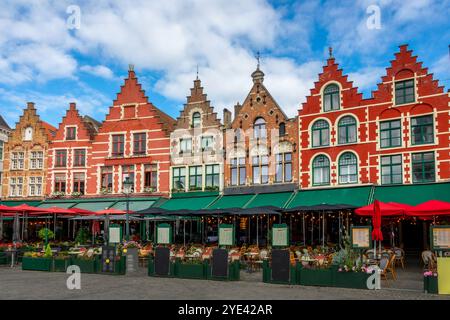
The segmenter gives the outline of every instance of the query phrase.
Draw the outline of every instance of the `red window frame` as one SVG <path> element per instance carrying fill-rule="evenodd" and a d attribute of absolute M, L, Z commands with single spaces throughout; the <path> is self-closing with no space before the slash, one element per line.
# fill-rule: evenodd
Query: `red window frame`
<path fill-rule="evenodd" d="M 55 167 L 66 167 L 67 165 L 67 150 L 56 150 L 55 155 Z"/>
<path fill-rule="evenodd" d="M 84 149 L 75 149 L 74 152 L 74 166 L 79 167 L 84 167 L 86 163 L 86 150 Z"/>
<path fill-rule="evenodd" d="M 57 192 L 66 192 L 66 178 L 65 174 L 56 174 L 55 176 L 54 187 L 54 191 Z M 58 179 L 59 177 L 63 177 L 63 179 Z"/>
<path fill-rule="evenodd" d="M 66 130 L 66 140 L 76 140 L 76 127 L 67 127 Z"/>
<path fill-rule="evenodd" d="M 149 165 L 145 165 L 144 174 L 144 188 L 156 188 L 157 186 L 157 173 L 158 175 L 157 169 L 157 165 L 155 164 L 151 164 Z"/>
<path fill-rule="evenodd" d="M 112 190 L 113 186 L 113 172 L 112 167 L 103 167 L 101 173 L 101 187 L 110 190 Z"/>
<path fill-rule="evenodd" d="M 118 135 L 112 135 L 112 155 L 116 157 L 123 156 L 124 154 L 124 146 L 125 136 L 122 134 Z"/>
<path fill-rule="evenodd" d="M 146 133 L 144 132 L 140 132 L 142 133 L 134 133 L 133 136 L 133 151 L 134 155 L 145 155 L 146 153 Z"/>
<path fill-rule="evenodd" d="M 79 192 L 84 195 L 85 191 L 85 177 L 84 173 L 74 173 L 73 180 L 73 187 L 72 192 Z M 82 177 L 82 178 L 79 177 L 83 176 Z"/>

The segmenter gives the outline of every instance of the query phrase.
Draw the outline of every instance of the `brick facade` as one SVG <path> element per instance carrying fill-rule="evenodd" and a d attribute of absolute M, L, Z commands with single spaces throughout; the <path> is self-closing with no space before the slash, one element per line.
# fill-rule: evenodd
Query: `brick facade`
<path fill-rule="evenodd" d="M 319 78 L 299 113 L 299 138 L 301 142 L 299 152 L 301 188 L 326 187 L 335 187 L 366 184 L 405 184 L 450 181 L 450 128 L 449 96 L 417 58 L 403 44 L 388 68 L 372 97 L 365 100 L 352 83 L 348 81 L 333 57 L 329 58 Z M 333 98 L 332 88 L 339 88 L 334 101 L 339 102 L 338 108 L 327 111 L 323 109 L 334 105 L 329 103 Z M 329 163 L 329 181 L 322 176 L 327 172 L 320 169 L 321 163 Z M 355 167 L 349 164 L 356 156 L 356 177 L 351 175 Z M 351 139 L 354 135 L 352 125 L 347 125 L 353 121 L 356 129 L 356 139 Z M 329 132 L 329 140 L 318 141 Z M 319 128 L 329 126 L 328 131 Z M 413 179 L 413 156 L 415 162 Z M 426 163 L 418 161 L 427 158 Z M 348 115 L 352 118 L 342 119 Z"/>

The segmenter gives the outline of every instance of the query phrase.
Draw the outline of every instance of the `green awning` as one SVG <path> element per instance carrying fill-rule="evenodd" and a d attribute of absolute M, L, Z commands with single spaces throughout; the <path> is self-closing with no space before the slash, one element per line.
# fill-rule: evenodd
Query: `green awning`
<path fill-rule="evenodd" d="M 274 193 L 258 194 L 252 199 L 250 203 L 247 204 L 245 208 L 251 208 L 267 206 L 273 206 L 281 208 L 284 208 L 288 201 L 291 197 L 293 193 L 291 192 L 281 192 L 277 193 Z"/>
<path fill-rule="evenodd" d="M 31 206 L 36 206 L 34 207 L 40 206 L 38 205 L 42 203 L 42 201 L 25 201 L 17 200 L 19 201 L 10 200 L 8 201 L 0 201 L 1 206 L 2 205 L 9 206 L 11 207 L 20 205 L 25 204 Z"/>
<path fill-rule="evenodd" d="M 134 211 L 138 211 L 150 208 L 156 201 L 157 200 L 140 200 L 142 201 L 130 199 L 129 204 L 129 210 Z M 126 201 L 118 201 L 110 208 L 121 210 L 126 210 Z"/>
<path fill-rule="evenodd" d="M 374 199 L 384 202 L 397 202 L 412 205 L 416 205 L 431 200 L 438 200 L 450 202 L 450 183 L 435 183 L 431 184 L 404 185 L 390 186 L 377 186 L 375 189 Z"/>
<path fill-rule="evenodd" d="M 368 204 L 372 186 L 365 186 L 363 187 L 356 187 L 338 188 L 328 189 L 306 190 L 299 190 L 287 207 L 288 208 L 293 208 L 303 206 L 312 206 L 324 204 L 332 205 L 343 204 L 361 207 Z"/>
<path fill-rule="evenodd" d="M 84 202 L 80 202 L 76 205 L 73 207 L 76 208 L 83 209 L 93 211 L 97 211 L 107 209 L 111 207 L 116 201 L 94 201 L 86 202 L 88 201 Z"/>
<path fill-rule="evenodd" d="M 198 197 L 217 196 L 219 195 L 219 191 L 194 191 L 190 192 L 173 192 L 171 198 L 185 198 Z"/>
<path fill-rule="evenodd" d="M 204 197 L 197 197 L 179 198 L 175 198 L 169 199 L 159 207 L 167 210 L 198 210 L 207 208 L 217 197 L 215 196 L 209 196 Z"/>
<path fill-rule="evenodd" d="M 45 203 L 41 203 L 38 207 L 43 208 L 57 207 L 62 208 L 70 208 L 77 204 L 77 202 L 43 202 Z"/>
<path fill-rule="evenodd" d="M 253 194 L 249 194 L 247 195 L 230 195 L 224 196 L 219 199 L 213 204 L 209 207 L 207 208 L 210 209 L 218 209 L 239 208 L 243 208 L 256 196 Z"/>

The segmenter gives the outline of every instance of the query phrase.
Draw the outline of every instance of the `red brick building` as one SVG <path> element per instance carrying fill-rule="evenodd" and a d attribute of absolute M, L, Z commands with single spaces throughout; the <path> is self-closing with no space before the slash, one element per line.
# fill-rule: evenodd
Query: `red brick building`
<path fill-rule="evenodd" d="M 88 175 L 90 180 L 87 185 L 86 194 L 122 194 L 122 182 L 128 177 L 133 184 L 133 192 L 139 194 L 169 194 L 170 140 L 170 134 L 176 121 L 158 109 L 149 101 L 140 85 L 132 67 L 130 67 L 128 77 L 110 108 L 106 117 L 92 143 L 92 156 L 89 162 Z"/>
<path fill-rule="evenodd" d="M 300 189 L 330 187 L 340 187 L 369 184 L 379 185 L 414 184 L 450 181 L 450 131 L 449 96 L 417 58 L 404 44 L 388 68 L 372 97 L 365 99 L 339 67 L 334 58 L 330 57 L 319 78 L 299 113 L 299 155 L 300 169 Z"/>
<path fill-rule="evenodd" d="M 92 167 L 92 142 L 101 124 L 88 116 L 81 117 L 74 103 L 70 103 L 70 107 L 59 126 L 55 136 L 49 144 L 48 159 L 48 167 L 47 186 L 47 195 L 76 195 L 78 196 L 86 194 L 87 186 L 91 181 L 95 184 L 95 176 L 91 177 L 88 172 Z"/>

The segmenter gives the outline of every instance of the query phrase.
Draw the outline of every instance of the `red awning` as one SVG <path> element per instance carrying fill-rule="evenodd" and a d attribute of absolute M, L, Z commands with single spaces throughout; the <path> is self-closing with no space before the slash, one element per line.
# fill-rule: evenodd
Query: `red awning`
<path fill-rule="evenodd" d="M 106 210 L 101 210 L 96 212 L 97 215 L 103 215 L 107 214 L 114 215 L 122 215 L 127 213 L 126 211 L 117 209 L 104 209 Z M 133 211 L 129 211 L 129 213 L 133 213 Z"/>
<path fill-rule="evenodd" d="M 403 215 L 406 213 L 406 209 L 402 205 L 395 203 L 387 203 L 379 202 L 380 209 L 381 213 L 381 216 L 388 216 Z M 355 213 L 362 216 L 373 216 L 375 208 L 373 204 L 356 209 Z"/>
<path fill-rule="evenodd" d="M 410 216 L 420 216 L 422 217 L 438 215 L 450 215 L 450 203 L 442 201 L 436 200 L 430 200 L 426 202 L 425 202 L 407 210 L 406 214 Z"/>

